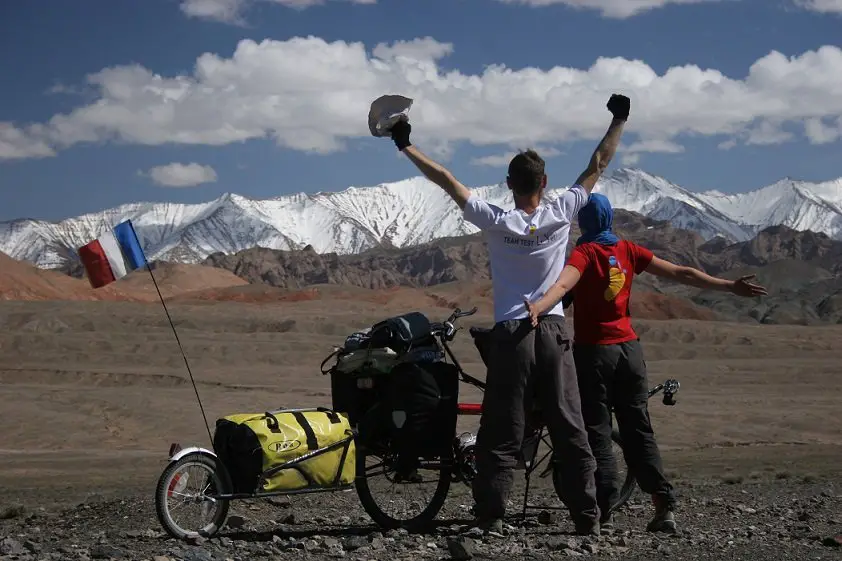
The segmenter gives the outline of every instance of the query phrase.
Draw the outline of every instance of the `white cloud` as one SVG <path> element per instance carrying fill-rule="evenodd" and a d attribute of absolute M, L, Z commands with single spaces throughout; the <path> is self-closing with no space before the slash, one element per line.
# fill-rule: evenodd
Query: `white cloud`
<path fill-rule="evenodd" d="M 37 126 L 16 124 L 17 143 L 59 149 L 80 143 L 110 141 L 146 145 L 178 144 L 221 145 L 268 137 L 284 148 L 324 154 L 344 149 L 347 141 L 369 137 L 366 118 L 371 101 L 384 93 L 400 93 L 416 99 L 410 114 L 414 140 L 419 146 L 447 151 L 462 141 L 506 150 L 535 144 L 552 145 L 575 140 L 598 141 L 611 118 L 604 105 L 613 92 L 626 93 L 633 101 L 624 142 L 633 142 L 636 137 L 676 143 L 681 135 L 720 137 L 717 141 L 756 142 L 759 138 L 782 143 L 790 133 L 770 135 L 785 126 L 801 132 L 807 120 L 842 116 L 842 48 L 828 45 L 791 58 L 774 51 L 752 63 L 745 77 L 731 77 L 690 64 L 672 67 L 660 75 L 643 61 L 600 57 L 588 68 L 553 67 L 546 70 L 489 65 L 477 75 L 442 69 L 439 59 L 452 51 L 452 45 L 426 38 L 375 47 L 376 57 L 362 43 L 330 42 L 313 36 L 286 40 L 240 41 L 231 57 L 206 52 L 197 59 L 192 74 L 164 76 L 137 64 L 107 68 L 86 77 L 96 99 Z"/>
<path fill-rule="evenodd" d="M 677 143 L 667 140 L 650 139 L 648 140 L 641 140 L 633 143 L 626 147 L 621 146 L 619 150 L 624 164 L 629 165 L 636 165 L 640 160 L 642 153 L 666 153 L 670 154 L 683 153 L 686 149 Z"/>
<path fill-rule="evenodd" d="M 823 144 L 833 142 L 842 138 L 842 115 L 836 119 L 835 125 L 832 124 L 826 125 L 818 118 L 808 119 L 805 123 L 805 133 L 813 144 Z"/>
<path fill-rule="evenodd" d="M 215 171 L 212 167 L 195 163 L 184 164 L 175 162 L 165 165 L 154 167 L 149 170 L 143 175 L 148 175 L 156 184 L 167 187 L 191 187 L 205 183 L 214 182 L 218 179 Z"/>
<path fill-rule="evenodd" d="M 245 0 L 183 0 L 180 6 L 181 11 L 189 17 L 234 24 L 244 24 L 243 13 L 245 6 Z"/>
<path fill-rule="evenodd" d="M 39 138 L 37 126 L 27 131 L 15 127 L 12 123 L 0 122 L 0 160 L 8 159 L 9 160 L 15 159 L 38 158 L 56 155 L 54 151 L 43 139 Z"/>
<path fill-rule="evenodd" d="M 842 0 L 796 0 L 796 4 L 808 10 L 809 10 L 821 13 L 837 13 L 842 14 Z"/>
<path fill-rule="evenodd" d="M 493 167 L 508 167 L 511 160 L 519 151 L 510 151 L 505 153 L 489 155 L 472 159 L 470 162 L 473 165 Z M 561 151 L 551 147 L 544 147 L 536 146 L 532 148 L 545 160 L 552 158 L 561 154 Z"/>
<path fill-rule="evenodd" d="M 669 4 L 686 4 L 722 1 L 720 0 L 497 0 L 497 1 L 510 4 L 522 4 L 535 7 L 540 7 L 559 4 L 563 4 L 573 8 L 599 10 L 604 17 L 617 18 L 628 18 L 650 10 L 660 8 Z M 830 2 L 835 0 L 813 0 Z"/>
<path fill-rule="evenodd" d="M 258 0 L 181 0 L 180 9 L 189 17 L 238 25 L 245 25 L 244 15 L 249 5 Z M 302 9 L 324 4 L 327 0 L 262 0 L 291 8 Z M 344 0 L 357 4 L 375 4 L 377 0 Z"/>

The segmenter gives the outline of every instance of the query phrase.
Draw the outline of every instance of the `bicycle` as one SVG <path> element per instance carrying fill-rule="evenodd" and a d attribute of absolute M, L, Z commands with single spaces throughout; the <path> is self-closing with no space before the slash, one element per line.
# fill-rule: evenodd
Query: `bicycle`
<path fill-rule="evenodd" d="M 230 473 L 214 451 L 196 446 L 184 448 L 176 442 L 169 447 L 168 462 L 157 483 L 155 497 L 157 518 L 167 533 L 177 539 L 199 536 L 208 537 L 220 530 L 227 517 L 231 501 L 292 495 L 355 490 L 364 509 L 374 522 L 385 529 L 405 528 L 412 531 L 424 529 L 434 520 L 443 506 L 452 483 L 461 482 L 469 486 L 476 472 L 473 456 L 473 436 L 469 433 L 455 434 L 455 423 L 451 442 L 443 443 L 433 457 L 415 457 L 411 466 L 402 461 L 392 440 L 376 438 L 377 427 L 372 425 L 380 420 L 376 402 L 361 415 L 351 420 L 353 427 L 343 439 L 261 472 L 254 488 L 259 490 L 261 481 L 282 470 L 291 469 L 312 458 L 338 449 L 342 451 L 333 482 L 324 486 L 311 483 L 304 488 L 267 491 L 234 492 Z M 376 474 L 382 473 L 392 485 L 407 484 L 409 488 L 425 482 L 419 471 L 424 469 L 434 472 L 434 493 L 429 500 L 414 503 L 421 511 L 413 516 L 401 517 L 384 512 L 385 506 L 375 499 L 372 487 Z M 465 372 L 449 345 L 459 330 L 455 320 L 476 314 L 476 307 L 465 313 L 458 308 L 443 322 L 430 324 L 430 333 L 438 348 L 453 362 L 448 364 L 455 377 L 456 415 L 482 415 L 482 404 L 458 402 L 458 383 L 466 383 L 485 391 L 485 383 Z M 540 412 L 535 412 L 521 451 L 520 469 L 525 471 L 526 484 L 522 515 L 529 509 L 559 509 L 563 508 L 528 505 L 530 475 L 554 453 L 544 425 L 540 420 Z M 199 505 L 203 517 L 210 519 L 197 529 L 183 527 L 174 520 L 170 501 L 184 496 L 185 503 Z M 649 391 L 650 397 L 663 390 L 665 405 L 675 405 L 674 395 L 680 387 L 677 380 L 669 379 Z M 491 328 L 471 327 L 469 331 L 484 363 L 487 355 L 484 351 Z M 619 498 L 612 511 L 625 504 L 633 494 L 636 482 L 631 474 L 627 472 Z M 340 479 L 352 448 L 355 455 L 355 475 L 353 484 L 341 484 Z M 317 412 L 336 415 L 333 409 L 318 407 L 295 409 L 280 409 L 266 413 L 270 418 L 280 413 Z M 193 478 L 181 471 L 186 468 L 199 468 L 201 485 L 194 494 L 186 491 Z M 376 382 L 365 375 L 353 380 L 358 388 L 373 387 Z M 536 462 L 538 448 L 543 441 L 550 450 Z M 622 448 L 621 436 L 615 429 L 612 438 Z M 550 463 L 540 477 L 545 477 L 554 472 Z M 381 459 L 374 467 L 365 465 L 370 458 Z M 560 482 L 554 477 L 554 488 L 558 496 Z M 322 363 L 322 373 L 327 374 L 323 367 L 333 354 Z"/>

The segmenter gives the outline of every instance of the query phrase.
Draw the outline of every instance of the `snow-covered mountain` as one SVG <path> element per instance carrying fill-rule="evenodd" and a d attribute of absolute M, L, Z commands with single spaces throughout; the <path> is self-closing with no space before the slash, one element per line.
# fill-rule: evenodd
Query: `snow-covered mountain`
<path fill-rule="evenodd" d="M 203 204 L 135 203 L 56 222 L 18 220 L 0 223 L 0 250 L 14 258 L 30 261 L 41 267 L 54 268 L 75 257 L 76 249 L 125 219 L 132 219 L 148 258 L 197 263 L 213 252 L 233 253 L 256 245 L 276 249 L 300 249 L 310 245 L 317 252 L 355 253 L 377 246 L 407 247 L 440 238 L 477 232 L 473 226 L 464 222 L 454 203 L 436 185 L 418 177 L 367 188 L 351 187 L 338 193 L 299 194 L 263 200 L 254 200 L 230 193 Z M 603 178 L 595 189 L 608 197 L 616 207 L 636 212 L 697 232 L 706 239 L 721 236 L 733 241 L 745 241 L 767 226 L 782 224 L 795 229 L 821 232 L 842 240 L 842 178 L 818 184 L 787 179 L 753 192 L 729 195 L 715 191 L 696 193 L 637 169 L 625 168 Z M 509 191 L 503 184 L 475 188 L 477 194 L 506 209 L 513 205 Z M 561 188 L 548 191 L 550 198 L 560 193 Z"/>

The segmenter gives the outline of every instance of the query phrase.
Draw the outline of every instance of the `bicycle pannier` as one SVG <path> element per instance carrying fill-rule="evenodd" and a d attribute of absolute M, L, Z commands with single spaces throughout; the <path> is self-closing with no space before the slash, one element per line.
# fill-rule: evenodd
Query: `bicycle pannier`
<path fill-rule="evenodd" d="M 397 446 L 399 454 L 413 458 L 439 456 L 449 457 L 456 428 L 459 377 L 457 366 L 444 362 L 400 363 L 390 375 L 387 389 L 385 413 L 393 436 L 392 441 Z"/>
<path fill-rule="evenodd" d="M 291 490 L 311 487 L 327 487 L 339 484 L 347 485 L 352 483 L 355 475 L 355 447 L 349 422 L 345 416 L 328 409 L 295 411 L 283 409 L 275 412 L 234 414 L 217 420 L 213 447 L 228 471 L 235 493 L 249 493 L 260 491 Z M 284 469 L 284 464 L 310 453 L 328 448 L 333 448 Z"/>

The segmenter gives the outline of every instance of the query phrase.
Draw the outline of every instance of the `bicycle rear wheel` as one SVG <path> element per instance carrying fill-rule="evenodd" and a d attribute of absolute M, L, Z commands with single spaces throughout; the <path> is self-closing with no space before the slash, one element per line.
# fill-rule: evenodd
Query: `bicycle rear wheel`
<path fill-rule="evenodd" d="M 363 508 L 376 524 L 386 529 L 404 528 L 411 531 L 423 530 L 435 519 L 445 502 L 452 477 L 453 463 L 448 459 L 430 461 L 422 460 L 409 468 L 400 466 L 396 455 L 390 453 L 386 447 L 374 449 L 362 445 L 357 448 L 357 455 L 355 487 Z"/>

